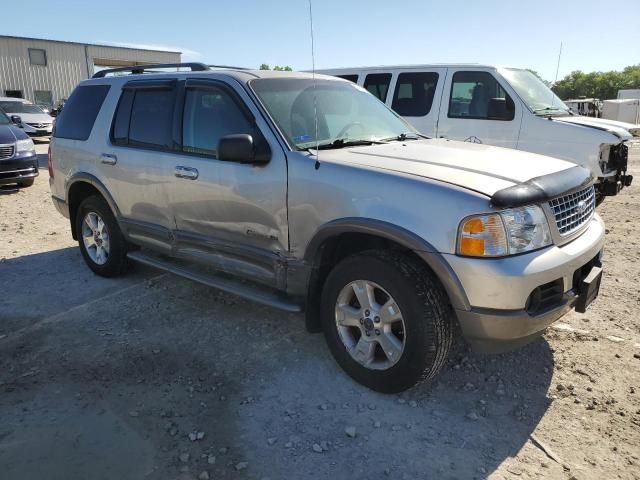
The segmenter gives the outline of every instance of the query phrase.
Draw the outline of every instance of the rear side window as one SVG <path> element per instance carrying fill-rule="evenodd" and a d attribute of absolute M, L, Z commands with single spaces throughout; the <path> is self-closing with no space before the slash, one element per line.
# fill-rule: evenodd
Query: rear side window
<path fill-rule="evenodd" d="M 175 101 L 175 93 L 174 82 L 163 82 L 159 84 L 151 84 L 147 82 L 132 82 L 124 87 L 113 121 L 111 139 L 115 144 L 157 149 L 173 149 L 173 124 Z"/>
<path fill-rule="evenodd" d="M 366 76 L 364 84 L 364 88 L 374 95 L 379 99 L 384 102 L 386 98 L 389 87 L 391 80 L 391 73 L 380 73 L 378 74 L 370 74 Z"/>
<path fill-rule="evenodd" d="M 63 138 L 83 141 L 88 139 L 91 133 L 94 123 L 110 87 L 109 85 L 86 85 L 77 87 L 73 92 L 65 104 L 64 108 L 56 120 L 55 129 L 53 135 L 57 138 Z"/>
<path fill-rule="evenodd" d="M 401 73 L 398 77 L 393 98 L 392 109 L 402 116 L 418 117 L 427 115 L 431 109 L 438 80 L 438 74 L 434 72 L 412 72 L 408 73 Z"/>

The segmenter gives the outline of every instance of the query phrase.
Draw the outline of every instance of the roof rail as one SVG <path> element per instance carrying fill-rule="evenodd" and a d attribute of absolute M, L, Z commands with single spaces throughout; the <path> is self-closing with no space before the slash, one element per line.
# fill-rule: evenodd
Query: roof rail
<path fill-rule="evenodd" d="M 193 71 L 205 71 L 211 69 L 207 65 L 200 63 L 172 63 L 168 64 L 158 64 L 136 65 L 101 70 L 95 73 L 91 78 L 104 78 L 108 73 L 129 72 L 132 74 L 142 74 L 153 69 L 166 68 L 189 68 Z"/>
<path fill-rule="evenodd" d="M 222 69 L 241 70 L 252 70 L 248 67 L 243 67 L 224 65 L 215 65 L 211 64 L 207 67 L 214 68 Z"/>

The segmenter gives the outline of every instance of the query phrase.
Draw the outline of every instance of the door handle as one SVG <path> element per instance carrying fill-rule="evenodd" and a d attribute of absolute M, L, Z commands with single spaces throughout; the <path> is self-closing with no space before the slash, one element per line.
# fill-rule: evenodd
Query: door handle
<path fill-rule="evenodd" d="M 196 180 L 198 178 L 199 174 L 198 170 L 194 168 L 181 166 L 176 166 L 174 171 L 174 175 L 179 178 L 183 178 L 192 180 Z"/>
<path fill-rule="evenodd" d="M 117 162 L 117 157 L 116 155 L 108 154 L 104 154 L 104 152 L 101 156 L 101 162 L 102 164 L 111 165 L 115 165 Z"/>

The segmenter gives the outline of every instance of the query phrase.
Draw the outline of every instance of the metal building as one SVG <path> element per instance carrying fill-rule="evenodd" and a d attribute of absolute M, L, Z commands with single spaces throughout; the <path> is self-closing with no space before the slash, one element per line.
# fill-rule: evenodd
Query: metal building
<path fill-rule="evenodd" d="M 67 98 L 77 83 L 92 76 L 95 71 L 103 68 L 152 63 L 180 63 L 181 52 L 151 50 L 72 42 L 0 35 L 0 96 L 24 98 L 38 104 L 55 105 Z"/>

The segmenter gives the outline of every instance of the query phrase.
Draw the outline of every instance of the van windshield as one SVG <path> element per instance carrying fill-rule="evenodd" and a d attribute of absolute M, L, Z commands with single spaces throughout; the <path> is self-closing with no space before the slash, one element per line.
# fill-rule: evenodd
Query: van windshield
<path fill-rule="evenodd" d="M 289 142 L 299 149 L 313 148 L 317 144 L 321 147 L 336 147 L 380 142 L 406 138 L 410 136 L 417 138 L 416 131 L 375 97 L 363 89 L 349 82 L 321 80 L 287 78 L 264 78 L 251 81 L 250 85 Z"/>
<path fill-rule="evenodd" d="M 541 115 L 546 115 L 569 114 L 569 109 L 556 94 L 535 75 L 529 71 L 525 70 L 509 68 L 500 68 L 499 72 L 517 93 L 533 113 Z"/>

